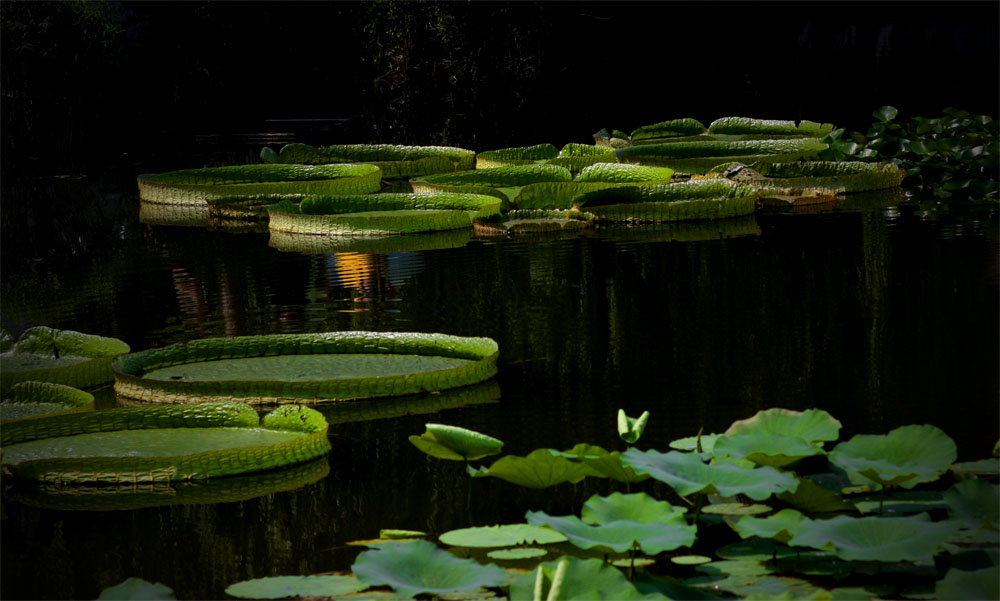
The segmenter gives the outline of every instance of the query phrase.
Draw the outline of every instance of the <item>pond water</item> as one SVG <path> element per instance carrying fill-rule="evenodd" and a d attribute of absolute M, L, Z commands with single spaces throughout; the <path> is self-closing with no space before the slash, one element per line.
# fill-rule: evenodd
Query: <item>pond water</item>
<path fill-rule="evenodd" d="M 841 440 L 858 433 L 884 433 L 903 424 L 932 423 L 956 439 L 961 460 L 985 458 L 998 438 L 998 209 L 930 207 L 877 195 L 852 198 L 837 209 L 809 214 L 772 213 L 704 228 L 607 228 L 567 238 L 462 240 L 453 248 L 382 254 L 283 252 L 269 245 L 268 234 L 140 223 L 135 167 L 126 164 L 98 176 L 5 180 L 2 197 L 2 325 L 15 335 L 37 324 L 120 338 L 136 351 L 202 337 L 351 330 L 437 332 L 494 338 L 500 344 L 499 374 L 491 384 L 457 396 L 367 404 L 328 413 L 333 451 L 321 461 L 264 481 L 230 480 L 170 489 L 140 486 L 130 492 L 131 508 L 115 509 L 100 490 L 69 495 L 3 485 L 1 596 L 6 599 L 88 599 L 132 575 L 167 584 L 182 598 L 222 598 L 226 585 L 250 578 L 347 569 L 360 549 L 348 541 L 377 537 L 380 528 L 417 529 L 436 534 L 471 524 L 520 522 L 528 509 L 573 514 L 590 494 L 611 492 L 610 483 L 589 480 L 539 492 L 491 479 L 475 480 L 469 512 L 465 506 L 469 482 L 460 464 L 426 457 L 407 440 L 429 421 L 469 427 L 505 441 L 504 453 L 523 455 L 538 447 L 568 448 L 581 441 L 620 450 L 615 418 L 619 407 L 631 415 L 652 412 L 640 448 L 664 448 L 674 438 L 719 430 L 766 407 L 824 408 L 844 423 Z M 117 403 L 111 389 L 96 394 L 101 408 Z M 176 166 L 163 164 L 142 167 L 161 172 Z"/>

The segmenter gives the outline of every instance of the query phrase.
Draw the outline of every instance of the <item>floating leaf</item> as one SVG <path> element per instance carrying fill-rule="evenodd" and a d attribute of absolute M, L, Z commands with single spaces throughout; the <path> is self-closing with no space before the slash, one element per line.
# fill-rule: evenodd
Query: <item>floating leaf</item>
<path fill-rule="evenodd" d="M 238 582 L 227 587 L 225 591 L 229 596 L 247 599 L 281 599 L 291 597 L 330 597 L 348 594 L 363 590 L 368 587 L 352 575 L 337 575 L 323 574 L 321 575 L 268 577 Z"/>
<path fill-rule="evenodd" d="M 670 558 L 671 562 L 678 565 L 699 565 L 711 562 L 711 558 L 701 555 L 680 555 L 678 556 L 674 556 Z"/>
<path fill-rule="evenodd" d="M 410 436 L 409 440 L 419 449 L 429 455 L 443 459 L 462 460 L 469 461 L 499 453 L 503 445 L 502 441 L 478 432 L 459 427 L 440 424 L 427 423 L 425 433 L 420 436 Z"/>
<path fill-rule="evenodd" d="M 703 514 L 726 515 L 752 515 L 771 512 L 772 508 L 766 505 L 756 504 L 748 505 L 740 503 L 714 503 L 703 507 L 701 511 Z"/>
<path fill-rule="evenodd" d="M 551 449 L 537 449 L 525 457 L 511 455 L 502 457 L 489 467 L 470 472 L 473 477 L 496 477 L 515 484 L 531 488 L 544 488 L 565 482 L 578 482 L 588 476 L 601 476 L 584 463 L 573 461 Z"/>
<path fill-rule="evenodd" d="M 360 581 L 370 586 L 389 585 L 400 595 L 410 597 L 423 593 L 442 595 L 458 591 L 463 592 L 474 591 L 481 587 L 500 586 L 505 580 L 505 571 L 494 565 L 481 565 L 473 560 L 459 559 L 427 541 L 415 541 L 406 543 L 388 543 L 376 549 L 366 551 L 358 555 L 352 567 L 354 573 Z"/>
<path fill-rule="evenodd" d="M 744 539 L 754 536 L 773 539 L 782 543 L 786 543 L 791 540 L 804 522 L 809 521 L 801 512 L 791 509 L 785 509 L 767 518 L 743 517 L 737 521 L 733 527 L 736 532 Z"/>
<path fill-rule="evenodd" d="M 1000 567 L 994 566 L 987 568 L 967 572 L 955 569 L 949 570 L 945 577 L 937 583 L 935 591 L 939 599 L 960 600 L 1000 599 Z"/>
<path fill-rule="evenodd" d="M 492 559 L 505 560 L 512 560 L 529 559 L 543 556 L 547 554 L 547 550 L 531 547 L 520 547 L 520 548 L 493 550 L 486 555 Z"/>
<path fill-rule="evenodd" d="M 838 444 L 829 455 L 830 462 L 846 471 L 851 481 L 856 484 L 868 484 L 874 482 L 882 486 L 900 486 L 911 489 L 915 484 L 937 480 L 957 458 L 957 448 L 953 440 L 938 428 L 930 425 L 908 425 L 893 430 L 886 435 L 857 435 L 848 441 Z"/>
<path fill-rule="evenodd" d="M 609 452 L 601 447 L 584 443 L 576 444 L 571 450 L 564 451 L 560 454 L 572 460 L 580 461 L 592 469 L 598 476 L 610 478 L 620 482 L 629 483 L 635 483 L 649 479 L 650 475 L 637 473 L 631 466 L 627 466 L 623 463 L 621 453 L 617 451 Z"/>
<path fill-rule="evenodd" d="M 160 583 L 151 583 L 141 578 L 131 577 L 117 585 L 104 589 L 98 597 L 98 601 L 123 600 L 132 600 L 167 601 L 177 599 L 172 589 Z"/>
<path fill-rule="evenodd" d="M 716 550 L 716 555 L 723 559 L 765 561 L 775 558 L 786 557 L 799 555 L 800 551 L 778 543 L 771 539 L 752 539 L 726 545 Z"/>
<path fill-rule="evenodd" d="M 453 530 L 445 533 L 439 537 L 442 542 L 449 545 L 469 547 L 499 547 L 512 546 L 526 543 L 545 544 L 563 542 L 568 540 L 563 534 L 550 528 L 545 528 L 523 524 L 504 525 L 475 527 Z"/>
<path fill-rule="evenodd" d="M 955 521 L 931 522 L 926 513 L 911 517 L 869 517 L 857 518 L 842 516 L 826 520 L 812 520 L 801 524 L 796 534 L 788 543 L 794 546 L 804 546 L 833 551 L 837 556 L 850 561 L 878 561 L 889 562 L 930 560 L 938 548 L 961 526 Z"/>
<path fill-rule="evenodd" d="M 824 453 L 821 448 L 808 442 L 802 438 L 764 432 L 753 432 L 749 433 L 722 436 L 717 439 L 713 448 L 713 455 L 720 458 L 727 456 L 736 459 L 746 458 L 756 464 L 774 467 L 783 467 L 797 462 L 806 457 Z"/>
<path fill-rule="evenodd" d="M 780 408 L 773 408 L 761 411 L 750 418 L 734 422 L 726 431 L 725 435 L 760 433 L 765 434 L 797 437 L 812 443 L 836 440 L 839 436 L 841 423 L 824 410 L 810 409 L 802 412 Z"/>
<path fill-rule="evenodd" d="M 597 559 L 582 560 L 574 557 L 566 557 L 557 562 L 548 562 L 541 564 L 532 572 L 518 578 L 510 585 L 510 601 L 531 601 L 537 599 L 612 599 L 624 601 L 643 599 L 644 595 L 637 590 L 626 578 L 622 571 Z M 557 567 L 562 564 L 561 573 L 557 579 Z M 551 588 L 557 588 L 556 594 L 552 594 Z"/>
<path fill-rule="evenodd" d="M 582 549 L 592 549 L 607 550 L 622 552 L 638 547 L 648 554 L 654 554 L 693 544 L 696 536 L 696 527 L 680 519 L 670 522 L 655 522 L 645 523 L 629 520 L 617 520 L 597 526 L 585 523 L 575 516 L 556 517 L 550 516 L 543 512 L 528 512 L 525 517 L 530 524 L 541 526 L 546 525 L 565 534 L 574 545 Z"/>
<path fill-rule="evenodd" d="M 1000 488 L 984 480 L 975 479 L 957 483 L 944 493 L 944 501 L 947 505 L 952 516 L 961 520 L 969 529 L 977 529 L 984 526 L 996 530 L 1000 524 Z"/>
<path fill-rule="evenodd" d="M 426 532 L 410 530 L 392 529 L 380 529 L 379 539 L 395 540 L 406 539 L 422 538 L 426 536 Z"/>
<path fill-rule="evenodd" d="M 727 463 L 707 465 L 695 454 L 673 451 L 666 453 L 651 451 L 642 452 L 631 448 L 623 456 L 623 461 L 640 472 L 647 472 L 654 478 L 673 487 L 679 495 L 685 496 L 699 492 L 729 496 L 743 494 L 759 502 L 776 493 L 795 490 L 799 480 L 794 476 L 769 467 L 750 469 Z"/>
<path fill-rule="evenodd" d="M 817 482 L 814 476 L 800 478 L 798 489 L 791 493 L 787 492 L 777 495 L 780 500 L 791 505 L 800 510 L 810 513 L 817 513 L 847 511 L 851 511 L 855 508 L 853 504 L 844 500 L 839 493 L 829 489 Z"/>
<path fill-rule="evenodd" d="M 633 418 L 626 415 L 623 409 L 619 409 L 618 414 L 618 432 L 623 441 L 629 444 L 635 444 L 641 436 L 646 426 L 649 416 L 649 411 L 645 411 L 637 418 Z"/>
<path fill-rule="evenodd" d="M 584 522 L 597 525 L 623 520 L 627 520 L 642 523 L 676 523 L 684 520 L 686 508 L 674 506 L 667 502 L 656 500 L 644 493 L 624 494 L 616 492 L 606 497 L 595 495 L 591 496 L 585 503 L 581 511 L 581 517 Z"/>
<path fill-rule="evenodd" d="M 723 434 L 709 434 L 687 437 L 675 440 L 669 443 L 670 448 L 681 451 L 697 451 L 699 440 L 701 445 L 702 452 L 709 453 L 713 452 L 715 442 Z"/>
<path fill-rule="evenodd" d="M 947 508 L 943 500 L 942 494 L 938 491 L 900 491 L 887 494 L 870 494 L 852 498 L 853 503 L 857 510 L 863 514 L 876 513 L 886 516 L 914 514 Z"/>

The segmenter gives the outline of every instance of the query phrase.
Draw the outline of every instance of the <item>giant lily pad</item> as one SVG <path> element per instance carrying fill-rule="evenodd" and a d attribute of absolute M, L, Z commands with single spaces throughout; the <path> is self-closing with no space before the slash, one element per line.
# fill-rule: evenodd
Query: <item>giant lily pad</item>
<path fill-rule="evenodd" d="M 436 394 L 411 395 L 399 397 L 368 399 L 345 403 L 330 403 L 318 404 L 313 406 L 324 415 L 330 425 L 362 421 L 393 418 L 403 416 L 434 413 L 447 409 L 452 409 L 466 406 L 499 402 L 501 390 L 495 379 L 473 385 L 444 390 Z"/>
<path fill-rule="evenodd" d="M 465 528 L 446 532 L 439 537 L 442 542 L 449 545 L 469 547 L 502 547 L 519 545 L 524 543 L 535 544 L 546 544 L 563 542 L 567 540 L 566 536 L 556 530 L 525 524 L 509 524 L 503 525 Z"/>
<path fill-rule="evenodd" d="M 296 164 L 318 164 L 363 162 L 373 164 L 382 170 L 384 178 L 405 178 L 475 168 L 475 152 L 461 148 L 437 146 L 411 146 L 380 144 L 369 145 L 361 144 L 335 145 L 316 147 L 299 143 L 284 145 L 277 154 L 268 148 L 262 149 L 261 156 L 266 162 Z"/>
<path fill-rule="evenodd" d="M 545 143 L 531 146 L 505 148 L 485 151 L 476 154 L 476 169 L 482 169 L 527 165 L 544 163 L 559 156 L 559 150 L 551 144 Z"/>
<path fill-rule="evenodd" d="M 442 231 L 472 227 L 472 218 L 484 218 L 499 214 L 501 201 L 491 196 L 459 193 L 385 193 L 370 195 L 307 196 L 297 204 L 290 201 L 282 201 L 268 208 L 269 230 L 297 234 L 306 234 L 360 238 L 380 237 L 410 233 Z"/>
<path fill-rule="evenodd" d="M 224 196 L 248 196 L 260 194 L 361 194 L 379 191 L 381 184 L 382 171 L 373 164 L 344 164 L 322 165 L 284 164 L 258 164 L 182 170 L 157 174 L 144 174 L 137 177 L 141 200 L 155 203 L 201 205 L 206 206 L 209 198 Z"/>
<path fill-rule="evenodd" d="M 654 478 L 671 486 L 679 494 L 684 496 L 696 493 L 717 494 L 728 496 L 743 494 L 755 500 L 760 501 L 780 492 L 792 492 L 798 487 L 798 479 L 794 476 L 769 467 L 747 469 L 731 463 L 723 463 L 712 465 L 705 464 L 698 454 L 675 451 L 664 453 L 631 449 L 623 453 L 623 461 L 639 472 L 647 472 Z"/>
<path fill-rule="evenodd" d="M 120 396 L 144 401 L 175 402 L 233 399 L 251 403 L 298 403 L 409 395 L 463 386 L 486 380 L 496 374 L 497 344 L 491 339 L 420 333 L 387 333 L 344 331 L 312 334 L 251 336 L 231 338 L 209 338 L 121 356 L 114 361 L 115 389 Z"/>
<path fill-rule="evenodd" d="M 278 408 L 261 419 L 251 407 L 237 403 L 204 403 L 192 406 L 128 408 L 17 421 L 6 425 L 2 431 L 3 465 L 15 478 L 53 482 L 148 482 L 202 479 L 259 471 L 306 461 L 324 455 L 331 447 L 326 435 L 327 423 L 320 413 L 304 407 L 289 405 Z"/>
<path fill-rule="evenodd" d="M 462 460 L 467 461 L 474 460 L 498 453 L 502 450 L 503 442 L 487 435 L 460 427 L 432 423 L 428 423 L 424 434 L 420 436 L 410 436 L 409 440 L 418 448 L 429 455 L 443 459 Z"/>
<path fill-rule="evenodd" d="M 857 518 L 842 516 L 826 520 L 803 521 L 788 544 L 795 546 L 802 546 L 831 551 L 843 559 L 851 561 L 924 561 L 932 559 L 938 548 L 959 529 L 960 525 L 957 521 L 932 522 L 926 513 L 910 517 L 871 517 Z"/>
<path fill-rule="evenodd" d="M 440 595 L 456 592 L 471 592 L 483 587 L 501 586 L 507 577 L 502 569 L 494 565 L 481 565 L 472 560 L 457 558 L 427 541 L 413 541 L 405 543 L 387 543 L 375 549 L 366 551 L 358 555 L 352 567 L 354 573 L 360 581 L 371 586 L 387 585 L 393 588 L 397 594 L 409 598 L 421 593 Z"/>
<path fill-rule="evenodd" d="M 700 141 L 683 141 L 631 146 L 615 150 L 619 162 L 668 167 L 684 173 L 703 173 L 720 164 L 738 161 L 746 163 L 761 162 L 787 162 L 796 161 L 802 158 L 817 156 L 819 152 L 826 149 L 828 145 L 813 138 L 793 139 L 771 139 L 731 141 L 710 140 Z"/>
<path fill-rule="evenodd" d="M 848 441 L 840 443 L 830 452 L 829 461 L 844 470 L 852 482 L 859 485 L 866 484 L 874 487 L 889 486 L 901 486 L 909 489 L 917 484 L 937 480 L 957 458 L 957 448 L 953 440 L 938 428 L 930 425 L 911 425 L 898 428 L 885 435 L 857 435 Z"/>
<path fill-rule="evenodd" d="M 542 182 L 568 182 L 572 180 L 572 174 L 568 169 L 554 165 L 524 165 L 520 166 L 500 167 L 434 175 L 411 179 L 411 185 L 414 192 L 447 192 L 485 194 L 492 195 L 506 202 L 510 201 L 522 186 Z"/>
<path fill-rule="evenodd" d="M 130 351 L 130 347 L 121 340 L 67 330 L 58 330 L 42 326 L 27 329 L 10 348 L 0 355 L 0 391 L 5 392 L 17 382 L 30 381 L 52 382 L 83 389 L 98 386 L 112 381 L 111 364 L 112 358 Z"/>
<path fill-rule="evenodd" d="M 227 595 L 244 599 L 279 599 L 291 597 L 333 597 L 363 590 L 369 588 L 352 575 L 327 574 L 303 576 L 283 576 L 259 578 L 235 583 L 224 589 Z"/>
<path fill-rule="evenodd" d="M 22 419 L 65 412 L 93 409 L 95 396 L 84 391 L 64 385 L 45 382 L 23 381 L 12 386 L 8 394 L 0 404 L 0 422 L 17 419 Z"/>
<path fill-rule="evenodd" d="M 535 450 L 525 457 L 510 455 L 502 457 L 487 468 L 480 468 L 469 473 L 474 477 L 483 477 L 492 476 L 522 486 L 540 489 L 566 482 L 578 482 L 589 476 L 600 475 L 584 463 L 573 461 L 553 450 L 544 448 Z"/>

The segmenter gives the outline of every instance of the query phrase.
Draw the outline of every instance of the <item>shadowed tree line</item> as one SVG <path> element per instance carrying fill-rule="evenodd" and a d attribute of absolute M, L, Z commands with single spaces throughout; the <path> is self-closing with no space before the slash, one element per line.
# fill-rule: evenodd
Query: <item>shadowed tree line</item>
<path fill-rule="evenodd" d="M 997 109 L 998 4 L 989 2 L 759 4 L 755 3 L 563 2 L 124 2 L 7 0 L 1 4 L 3 165 L 32 162 L 69 168 L 125 151 L 136 153 L 174 143 L 182 153 L 192 140 L 183 134 L 280 132 L 271 119 L 354 118 L 311 132 L 315 143 L 380 142 L 459 145 L 476 150 L 542 142 L 585 141 L 602 126 L 627 130 L 660 120 L 688 116 L 707 121 L 728 115 L 832 121 L 849 129 L 864 131 L 873 108 L 891 103 L 905 114 L 935 116 L 948 105 L 989 114 Z"/>

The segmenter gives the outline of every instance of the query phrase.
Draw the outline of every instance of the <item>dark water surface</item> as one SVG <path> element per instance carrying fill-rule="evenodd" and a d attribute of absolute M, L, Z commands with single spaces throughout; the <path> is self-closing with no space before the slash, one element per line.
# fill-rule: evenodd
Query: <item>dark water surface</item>
<path fill-rule="evenodd" d="M 2 323 L 15 337 L 28 327 L 42 325 L 121 338 L 136 351 L 200 337 L 352 330 L 438 332 L 495 338 L 500 346 L 499 375 L 493 383 L 456 394 L 327 410 L 333 452 L 321 461 L 259 479 L 236 479 L 170 489 L 140 488 L 125 494 L 44 494 L 4 482 L 1 597 L 87 599 L 133 575 L 168 585 L 182 598 L 222 598 L 225 586 L 249 578 L 347 569 L 360 549 L 345 543 L 377 536 L 380 528 L 419 529 L 436 534 L 470 524 L 464 505 L 469 483 L 460 464 L 427 458 L 406 440 L 430 421 L 469 427 L 505 440 L 504 452 L 523 455 L 538 447 L 568 448 L 580 441 L 620 449 L 615 426 L 616 411 L 653 414 L 639 447 L 664 449 L 673 438 L 725 429 L 731 422 L 772 406 L 825 409 L 843 422 L 842 440 L 858 433 L 882 433 L 908 423 L 934 423 L 956 440 L 961 460 L 987 457 L 998 437 L 998 210 L 990 207 L 934 208 L 879 195 L 851 198 L 836 210 L 815 214 L 761 214 L 719 226 L 672 228 L 605 228 L 580 237 L 546 240 L 471 240 L 457 248 L 384 254 L 282 252 L 269 246 L 268 234 L 140 223 L 133 169 L 123 167 L 99 176 L 5 181 L 2 193 Z M 609 483 L 588 480 L 538 493 L 490 478 L 472 483 L 472 521 L 478 524 L 520 522 L 528 509 L 574 514 L 589 494 L 610 492 Z M 131 498 L 132 509 L 114 509 L 113 499 Z M 116 404 L 107 388 L 98 397 L 103 407 Z"/>

